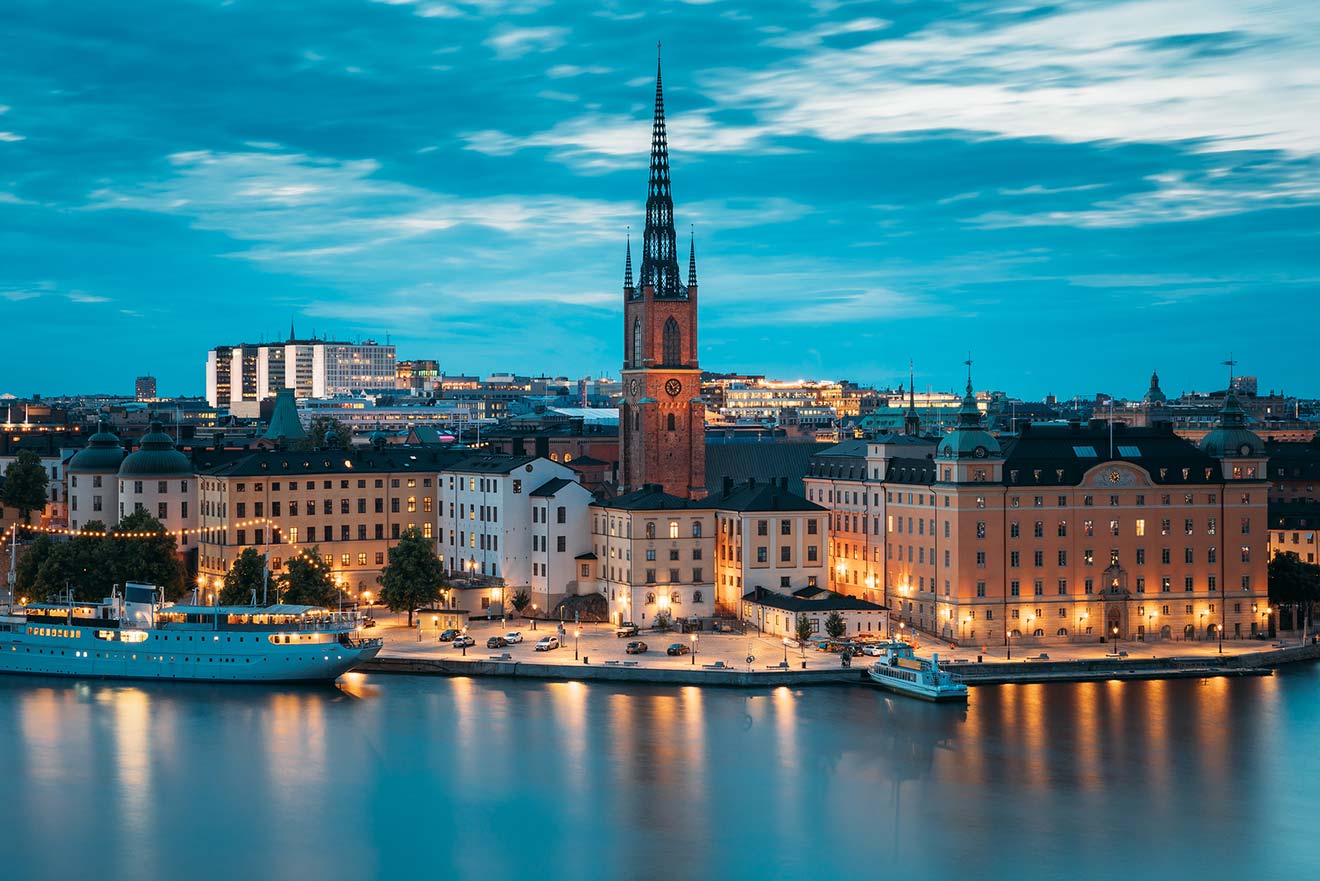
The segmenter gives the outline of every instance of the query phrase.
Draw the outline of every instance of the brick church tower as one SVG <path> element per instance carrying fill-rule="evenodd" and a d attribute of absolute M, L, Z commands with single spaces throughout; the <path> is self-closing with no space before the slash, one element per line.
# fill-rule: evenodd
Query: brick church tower
<path fill-rule="evenodd" d="M 677 255 L 660 68 L 658 63 L 646 217 L 639 285 L 634 287 L 630 241 L 626 252 L 623 387 L 624 397 L 620 407 L 620 492 L 630 492 L 648 484 L 659 484 L 669 494 L 692 499 L 705 498 L 705 425 L 697 353 L 697 288 L 694 241 L 690 246 L 687 284 L 682 282 Z"/>

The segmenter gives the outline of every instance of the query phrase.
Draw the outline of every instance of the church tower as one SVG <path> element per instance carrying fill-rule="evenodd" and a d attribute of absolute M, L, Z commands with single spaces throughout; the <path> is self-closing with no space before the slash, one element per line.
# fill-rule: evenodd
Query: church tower
<path fill-rule="evenodd" d="M 624 396 L 620 408 L 620 492 L 630 492 L 648 484 L 660 484 L 666 493 L 695 500 L 705 497 L 705 426 L 697 352 L 697 287 L 694 240 L 690 244 L 687 284 L 682 281 L 677 254 L 660 66 L 658 62 L 645 229 L 643 237 L 639 285 L 633 283 L 630 241 L 627 246 L 624 289 L 625 303 L 623 385 Z"/>

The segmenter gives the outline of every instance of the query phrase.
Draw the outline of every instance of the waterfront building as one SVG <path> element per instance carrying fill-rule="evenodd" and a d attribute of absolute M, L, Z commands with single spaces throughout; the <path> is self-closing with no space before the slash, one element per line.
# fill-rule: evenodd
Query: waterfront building
<path fill-rule="evenodd" d="M 874 636 L 889 636 L 889 613 L 885 607 L 857 597 L 835 593 L 822 587 L 805 587 L 787 594 L 758 587 L 750 591 L 741 598 L 741 616 L 744 621 L 755 624 L 765 636 L 797 639 L 797 618 L 806 617 L 812 636 L 827 636 L 826 624 L 831 613 L 838 614 L 844 625 L 846 638 L 868 633 Z"/>
<path fill-rule="evenodd" d="M 124 457 L 117 473 L 117 513 L 103 519 L 107 526 L 114 526 L 127 515 L 139 511 L 145 511 L 162 523 L 166 530 L 177 533 L 180 551 L 187 550 L 195 541 L 194 529 L 197 524 L 197 487 L 192 464 L 188 456 L 176 449 L 173 441 L 159 422 L 154 422 L 149 433 L 142 437 L 136 450 Z"/>
<path fill-rule="evenodd" d="M 88 522 L 100 522 L 108 526 L 118 521 L 119 511 L 118 503 L 119 471 L 126 454 L 117 436 L 103 427 L 90 437 L 85 448 L 75 453 L 68 461 L 65 467 L 68 483 L 69 527 L 74 530 L 82 529 Z"/>
<path fill-rule="evenodd" d="M 548 605 L 566 591 L 573 574 L 573 558 L 589 549 L 585 527 L 590 494 L 575 482 L 573 470 L 542 457 L 477 455 L 462 457 L 443 468 L 437 513 L 441 559 L 471 614 L 508 615 L 514 595 L 522 589 Z M 554 522 L 541 523 L 540 516 L 550 517 Z"/>
<path fill-rule="evenodd" d="M 1022 426 L 1019 436 L 999 438 L 986 431 L 969 382 L 956 429 L 934 449 L 913 444 L 916 455 L 894 455 L 893 442 L 869 445 L 865 459 L 855 444 L 818 457 L 807 479 L 808 497 L 828 507 L 841 528 L 831 546 L 832 584 L 842 592 L 877 597 L 904 621 L 952 641 L 1001 645 L 1005 640 L 1204 639 L 1251 636 L 1264 626 L 1263 609 L 1267 608 L 1265 447 L 1247 428 L 1234 396 L 1229 395 L 1216 426 L 1199 447 L 1175 435 L 1167 423 L 1139 429 L 1102 422 Z"/>
<path fill-rule="evenodd" d="M 237 455 L 227 450 L 196 451 L 196 478 L 199 488 L 199 574 L 204 584 L 217 585 L 243 550 L 250 547 L 269 554 L 272 575 L 276 575 L 292 556 L 318 547 L 347 598 L 356 599 L 365 591 L 378 592 L 377 578 L 387 559 L 387 551 L 408 527 L 416 527 L 425 538 L 436 540 L 440 470 L 460 457 L 437 449 L 389 447 L 336 451 L 250 450 Z"/>

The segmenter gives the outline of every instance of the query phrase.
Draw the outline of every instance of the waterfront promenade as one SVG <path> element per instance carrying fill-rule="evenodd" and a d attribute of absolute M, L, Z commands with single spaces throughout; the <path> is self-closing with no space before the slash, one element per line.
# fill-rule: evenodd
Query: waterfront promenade
<path fill-rule="evenodd" d="M 700 633 L 697 638 L 677 632 L 642 631 L 636 638 L 648 644 L 647 653 L 628 656 L 623 649 L 632 639 L 618 639 L 611 624 L 564 625 L 566 637 L 559 650 L 534 652 L 536 639 L 557 633 L 556 622 L 538 621 L 536 631 L 526 619 L 471 621 L 467 632 L 478 642 L 464 651 L 438 639 L 439 631 L 428 626 L 410 629 L 386 613 L 377 632 L 386 642 L 379 658 L 364 669 L 376 672 L 400 672 L 739 685 L 817 684 L 861 681 L 870 658 L 855 658 L 850 669 L 842 666 L 840 655 L 786 645 L 779 639 L 747 634 Z M 1166 678 L 1264 674 L 1281 663 L 1320 657 L 1320 646 L 1297 647 L 1297 640 L 1226 640 L 1221 656 L 1218 643 L 1177 641 L 1027 646 L 1014 645 L 1010 661 L 1006 647 L 951 647 L 917 633 L 920 654 L 937 653 L 971 684 L 1127 678 Z M 514 630 L 522 632 L 525 641 L 505 648 L 487 649 L 486 639 Z M 676 642 L 696 649 L 694 654 L 667 656 L 666 647 Z"/>

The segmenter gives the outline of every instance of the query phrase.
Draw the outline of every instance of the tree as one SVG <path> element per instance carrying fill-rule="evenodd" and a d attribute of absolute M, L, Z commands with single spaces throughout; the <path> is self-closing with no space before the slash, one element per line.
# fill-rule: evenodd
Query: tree
<path fill-rule="evenodd" d="M 810 640 L 812 635 L 812 630 L 811 623 L 805 614 L 799 614 L 796 619 L 795 624 L 795 634 L 797 639 L 800 644 L 804 644 Z"/>
<path fill-rule="evenodd" d="M 414 526 L 404 531 L 397 544 L 388 550 L 388 561 L 377 580 L 381 584 L 380 599 L 392 612 L 408 612 L 408 626 L 412 627 L 414 610 L 437 602 L 445 578 L 443 569 L 430 540 L 424 538 L 420 530 Z"/>
<path fill-rule="evenodd" d="M 174 534 L 167 532 L 162 523 L 144 510 L 134 512 L 123 518 L 104 541 L 108 546 L 109 567 L 114 583 L 122 585 L 129 581 L 149 583 L 163 588 L 167 600 L 177 600 L 183 596 L 186 584 L 186 573 L 184 565 L 177 552 L 177 541 Z M 139 534 L 135 537 L 126 537 L 126 534 Z M 140 537 L 147 532 L 149 537 Z"/>
<path fill-rule="evenodd" d="M 310 451 L 327 449 L 340 450 L 348 450 L 351 434 L 351 430 L 333 416 L 319 415 L 312 418 L 307 428 L 307 436 L 295 444 L 295 450 Z M 333 436 L 327 443 L 327 434 Z"/>
<path fill-rule="evenodd" d="M 531 602 L 530 593 L 525 589 L 519 589 L 514 595 L 512 599 L 512 604 L 516 612 L 521 615 Z"/>
<path fill-rule="evenodd" d="M 266 556 L 253 548 L 245 548 L 236 559 L 224 579 L 224 584 L 217 602 L 223 605 L 245 605 L 251 603 L 254 590 L 260 603 L 266 586 Z"/>
<path fill-rule="evenodd" d="M 0 495 L 4 505 L 18 509 L 24 522 L 28 524 L 31 511 L 44 509 L 47 499 L 49 476 L 37 453 L 30 450 L 21 450 L 15 460 L 5 468 L 5 480 Z"/>
<path fill-rule="evenodd" d="M 1279 605 L 1289 605 L 1298 610 L 1305 623 L 1302 629 L 1303 639 L 1309 626 L 1312 605 L 1320 600 L 1320 566 L 1302 561 L 1294 551 L 1276 554 L 1268 563 L 1268 590 L 1270 602 Z"/>
<path fill-rule="evenodd" d="M 828 635 L 834 639 L 840 639 L 846 634 L 847 626 L 846 622 L 838 611 L 831 611 L 825 620 L 825 628 Z"/>
<path fill-rule="evenodd" d="M 328 608 L 337 604 L 337 590 L 332 576 L 330 563 L 321 556 L 318 545 L 294 557 L 287 562 L 285 571 L 280 579 L 282 595 L 281 602 L 292 604 L 316 606 Z"/>

